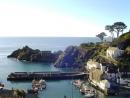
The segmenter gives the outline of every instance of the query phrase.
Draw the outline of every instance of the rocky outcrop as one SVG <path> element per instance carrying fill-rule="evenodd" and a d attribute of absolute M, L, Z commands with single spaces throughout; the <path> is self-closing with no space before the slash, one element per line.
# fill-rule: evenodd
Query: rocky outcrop
<path fill-rule="evenodd" d="M 117 45 L 120 49 L 125 50 L 129 45 L 130 47 L 130 38 L 128 38 L 126 39 L 117 43 L 119 44 Z"/>
<path fill-rule="evenodd" d="M 8 58 L 15 58 L 19 60 L 23 60 L 33 62 L 47 62 L 52 63 L 50 62 L 55 62 L 59 55 L 59 52 L 52 53 L 51 51 L 41 51 L 37 49 L 36 50 L 29 48 L 31 47 L 26 46 L 21 49 L 19 49 L 15 51 L 10 55 L 9 54 Z"/>
<path fill-rule="evenodd" d="M 61 68 L 66 67 L 74 67 L 72 68 L 80 67 L 84 66 L 85 62 L 91 57 L 94 52 L 94 49 L 88 50 L 84 49 L 80 47 L 74 46 L 70 46 L 60 55 L 59 56 L 59 57 L 56 61 L 54 65 L 56 67 L 63 67 Z"/>

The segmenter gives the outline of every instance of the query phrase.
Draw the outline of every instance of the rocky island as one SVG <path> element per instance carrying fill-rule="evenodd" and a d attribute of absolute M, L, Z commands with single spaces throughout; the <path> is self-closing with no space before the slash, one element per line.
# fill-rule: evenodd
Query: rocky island
<path fill-rule="evenodd" d="M 15 58 L 19 60 L 23 60 L 33 62 L 45 62 L 50 63 L 55 62 L 61 52 L 59 51 L 60 52 L 56 52 L 52 53 L 51 51 L 41 51 L 37 49 L 35 50 L 27 46 L 26 46 L 21 49 L 16 50 L 13 52 L 11 53 L 13 54 L 8 55 L 8 58 Z"/>

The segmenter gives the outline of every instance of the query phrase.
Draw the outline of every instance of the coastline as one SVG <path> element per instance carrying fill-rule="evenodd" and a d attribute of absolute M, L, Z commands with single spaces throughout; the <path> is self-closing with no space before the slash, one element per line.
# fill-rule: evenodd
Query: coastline
<path fill-rule="evenodd" d="M 52 71 L 55 70 L 51 67 L 49 66 L 51 65 L 45 65 L 42 63 L 29 63 L 28 61 L 28 63 L 17 61 L 19 62 L 14 61 L 10 59 L 5 59 L 5 58 L 3 59 L 2 57 L 3 62 L 4 60 L 3 65 L 5 65 L 5 69 L 9 70 L 9 72 L 15 72 L 15 70 L 18 71 L 28 71 L 26 72 L 30 71 L 28 72 L 39 71 L 48 71 L 48 70 Z M 66 81 L 51 81 L 50 83 L 49 81 L 50 88 L 42 94 L 41 95 L 45 97 L 50 96 L 51 98 L 51 95 L 48 95 L 52 90 L 56 92 L 60 91 L 58 89 L 59 87 L 57 86 L 61 85 L 61 88 L 62 87 L 66 89 L 64 89 L 61 90 L 62 92 L 58 95 L 62 97 L 64 93 L 66 94 L 64 95 L 70 96 L 71 94 L 70 95 L 71 89 L 71 87 L 66 88 L 68 85 L 69 86 L 71 86 L 70 83 L 69 85 L 67 81 L 67 84 L 66 83 Z M 20 89 L 21 88 L 25 88 L 25 89 L 30 87 L 30 83 L 25 84 L 23 83 L 18 83 Z M 76 90 L 73 91 L 77 93 L 75 94 L 76 98 L 82 98 L 83 96 L 79 94 L 80 93 Z M 15 81 L 14 83 L 10 83 L 8 84 L 16 86 L 17 84 Z M 68 91 L 70 92 L 65 93 L 66 90 L 64 90 L 67 89 Z M 63 84 L 61 83 L 66 84 L 66 87 L 64 85 L 62 85 Z M 57 89 L 57 91 L 53 90 L 56 89 Z M 24 87 L 20 87 L 20 85 L 22 86 Z M 55 93 L 51 94 L 54 95 L 54 94 Z M 53 64 L 52 66 L 54 67 Z M 17 69 L 12 69 L 15 68 Z M 3 70 L 2 72 L 4 73 Z M 11 69 L 8 69 L 9 68 Z M 73 68 L 72 69 L 73 71 Z M 55 87 L 56 86 L 58 87 Z"/>

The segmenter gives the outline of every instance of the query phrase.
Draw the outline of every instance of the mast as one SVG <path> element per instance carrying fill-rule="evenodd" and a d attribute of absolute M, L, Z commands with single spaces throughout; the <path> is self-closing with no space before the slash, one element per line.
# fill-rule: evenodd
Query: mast
<path fill-rule="evenodd" d="M 72 86 L 72 98 L 73 98 L 73 83 L 71 84 Z M 72 83 L 73 81 L 73 76 L 72 78 Z"/>

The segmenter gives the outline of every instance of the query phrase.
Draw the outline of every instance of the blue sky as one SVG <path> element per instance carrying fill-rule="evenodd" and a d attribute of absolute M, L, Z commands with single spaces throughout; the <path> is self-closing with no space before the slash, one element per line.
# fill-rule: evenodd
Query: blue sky
<path fill-rule="evenodd" d="M 1 29 L 0 30 L 1 36 L 70 36 L 83 37 L 92 36 L 92 37 L 101 32 L 104 31 L 109 34 L 108 32 L 104 30 L 105 25 L 109 24 L 113 24 L 114 22 L 121 21 L 125 23 L 128 27 L 129 28 L 125 31 L 128 31 L 130 27 L 129 22 L 130 24 L 130 16 L 129 9 L 130 1 L 128 0 L 0 0 L 0 25 Z"/>

